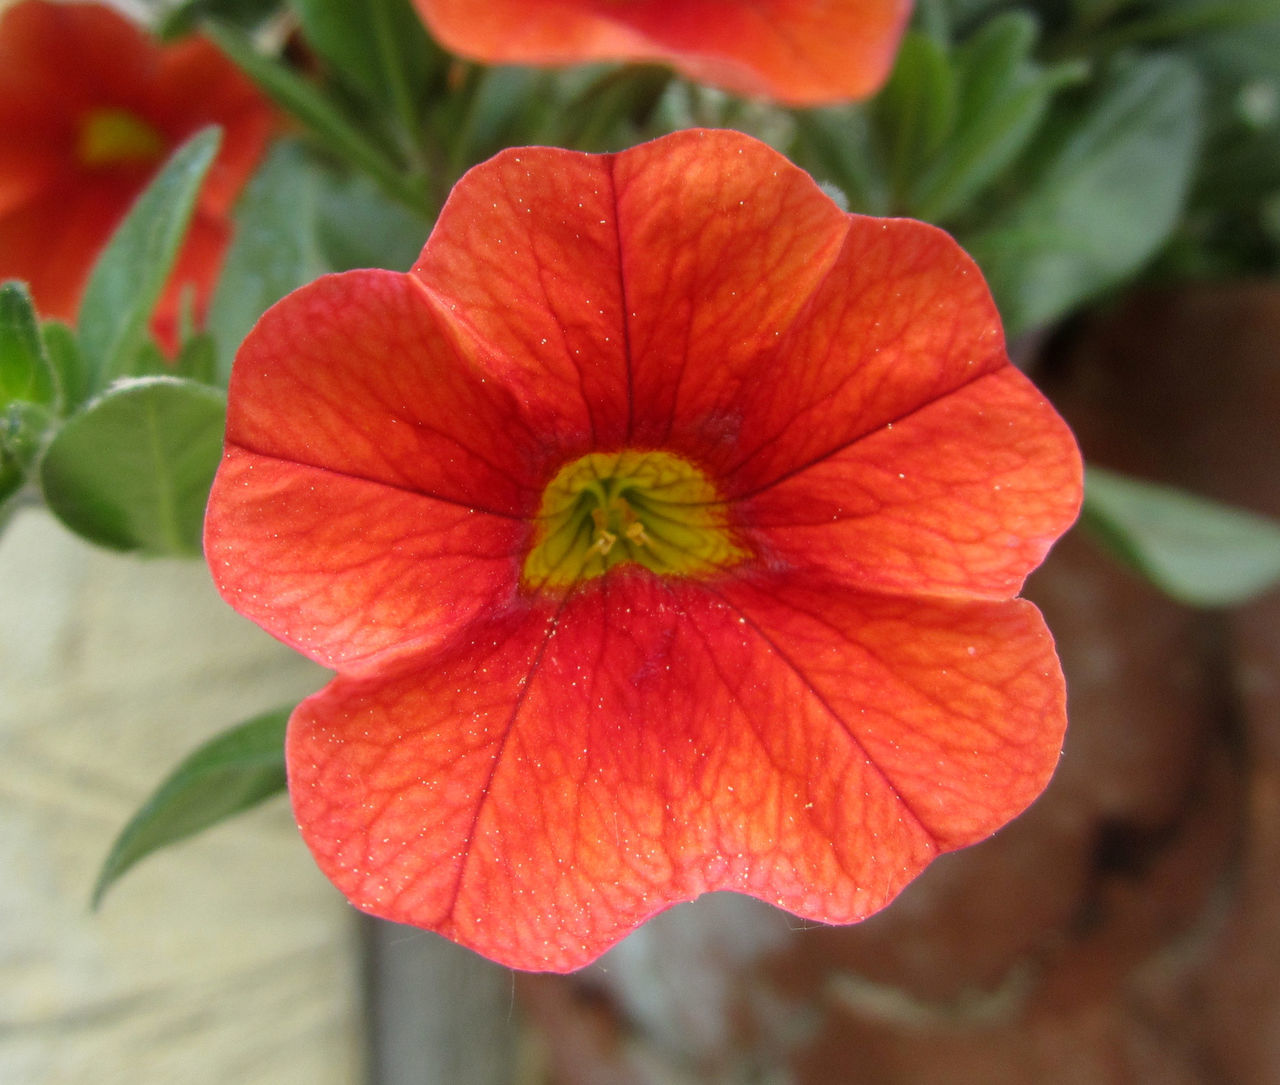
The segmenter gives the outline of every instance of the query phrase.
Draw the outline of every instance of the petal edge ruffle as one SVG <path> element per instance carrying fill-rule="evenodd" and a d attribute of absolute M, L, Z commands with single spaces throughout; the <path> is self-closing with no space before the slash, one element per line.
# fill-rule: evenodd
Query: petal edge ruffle
<path fill-rule="evenodd" d="M 430 927 L 514 968 L 567 970 L 586 963 L 647 917 L 672 904 L 718 888 L 750 893 L 810 919 L 848 923 L 881 908 L 937 853 L 982 838 L 1021 810 L 1040 791 L 1058 756 L 1064 718 L 1062 680 L 1044 624 L 1030 603 L 931 603 L 797 593 L 783 599 L 760 587 L 672 585 L 643 572 L 602 577 L 564 603 L 496 621 L 459 650 L 381 678 L 339 679 L 299 707 L 290 725 L 288 756 L 295 815 L 320 865 L 356 905 L 388 918 Z"/>

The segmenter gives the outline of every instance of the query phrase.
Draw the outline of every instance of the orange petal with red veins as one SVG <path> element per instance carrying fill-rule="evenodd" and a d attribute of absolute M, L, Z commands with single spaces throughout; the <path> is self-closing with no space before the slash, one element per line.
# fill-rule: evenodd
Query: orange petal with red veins
<path fill-rule="evenodd" d="M 1022 374 L 1007 364 L 802 468 L 733 505 L 734 513 L 763 559 L 792 570 L 794 575 L 826 577 L 848 586 L 892 594 L 1008 598 L 1018 593 L 1027 574 L 1040 564 L 1052 543 L 1073 523 L 1079 511 L 1081 462 L 1074 438 L 1053 409 Z"/>
<path fill-rule="evenodd" d="M 626 303 L 625 327 L 632 406 L 631 444 L 685 447 L 702 463 L 711 455 L 726 455 L 754 436 L 743 432 L 744 406 L 762 376 L 761 365 L 795 321 L 802 316 L 839 255 L 851 221 L 805 173 L 756 140 L 730 131 L 690 130 L 614 157 L 611 162 L 621 263 L 619 272 Z"/>
<path fill-rule="evenodd" d="M 511 567 L 522 557 L 529 529 L 521 522 L 391 486 L 372 484 L 331 469 L 296 464 L 230 447 L 219 470 L 206 523 L 205 549 L 215 581 L 232 606 L 279 638 L 327 666 L 348 673 L 362 673 L 397 656 L 436 646 L 476 618 L 509 605 L 514 595 Z"/>
<path fill-rule="evenodd" d="M 524 401 L 538 431 L 566 447 L 566 459 L 594 448 L 684 442 L 703 463 L 712 452 L 731 460 L 745 457 L 737 442 L 761 439 L 742 432 L 742 400 L 763 377 L 761 359 L 801 315 L 839 254 L 851 221 L 809 177 L 760 142 L 735 132 L 690 129 L 617 155 L 592 156 L 541 147 L 506 151 L 469 172 L 453 192 L 413 271 L 454 324 L 472 365 L 489 370 Z"/>
<path fill-rule="evenodd" d="M 841 250 L 799 317 L 758 358 L 753 380 L 745 383 L 739 398 L 744 438 L 727 452 L 720 471 L 729 495 L 752 493 L 960 389 L 986 374 L 1009 366 L 997 308 L 976 266 L 947 233 L 919 221 L 851 216 Z"/>
<path fill-rule="evenodd" d="M 482 0 L 414 0 L 426 24 L 448 49 L 489 63 L 560 64 L 605 60 L 655 61 L 670 64 L 684 75 L 737 93 L 767 97 L 797 106 L 865 97 L 873 93 L 887 77 L 911 8 L 910 0 L 758 0 L 752 3 L 727 3 L 719 0 Z"/>
<path fill-rule="evenodd" d="M 361 271 L 318 279 L 266 313 L 239 353 L 230 388 L 226 457 L 214 484 L 205 530 L 205 551 L 221 591 L 241 610 L 282 639 L 332 667 L 355 671 L 444 640 L 474 617 L 514 598 L 517 572 L 532 529 L 524 518 L 536 511 L 547 452 L 540 452 L 511 394 L 473 369 L 456 351 L 447 325 L 426 292 L 411 276 L 385 271 Z"/>
<path fill-rule="evenodd" d="M 567 970 L 583 965 L 656 911 L 711 890 L 731 889 L 755 895 L 808 918 L 848 923 L 883 907 L 935 854 L 985 836 L 1022 809 L 1041 790 L 1057 759 L 1064 721 L 1062 678 L 1039 613 L 1026 603 L 918 602 L 767 583 L 666 581 L 638 570 L 591 581 L 558 607 L 550 602 L 478 625 L 451 651 L 404 662 L 392 675 L 338 679 L 295 711 L 287 740 L 291 792 L 299 825 L 321 868 L 358 907 L 388 918 L 428 927 L 515 968 Z"/>
<path fill-rule="evenodd" d="M 227 443 L 251 451 L 509 516 L 524 516 L 535 512 L 547 472 L 560 462 L 557 452 L 534 455 L 540 435 L 526 424 L 518 397 L 460 352 L 446 313 L 411 276 L 390 271 L 362 270 L 324 277 L 299 289 L 264 314 L 239 353 L 229 389 Z"/>
<path fill-rule="evenodd" d="M 507 150 L 471 170 L 453 190 L 413 271 L 452 326 L 468 364 L 521 400 L 540 439 L 563 448 L 566 458 L 624 439 L 628 423 L 628 371 L 624 288 L 619 273 L 619 241 L 610 157 L 537 147 Z"/>

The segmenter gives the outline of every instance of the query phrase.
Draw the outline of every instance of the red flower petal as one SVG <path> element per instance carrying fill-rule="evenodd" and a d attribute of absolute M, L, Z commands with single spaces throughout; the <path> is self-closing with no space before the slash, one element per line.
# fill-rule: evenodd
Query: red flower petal
<path fill-rule="evenodd" d="M 129 192 L 118 185 L 105 185 L 86 190 L 62 175 L 42 186 L 37 195 L 10 214 L 0 217 L 0 278 L 19 278 L 28 282 L 35 304 L 42 316 L 69 321 L 74 318 L 92 263 L 84 257 L 87 251 L 95 255 L 107 241 L 115 223 L 128 208 Z"/>
<path fill-rule="evenodd" d="M 721 466 L 731 493 L 754 492 L 931 403 L 951 395 L 988 373 L 1009 367 L 996 307 L 977 267 L 947 234 L 926 224 L 907 219 L 879 219 L 853 215 L 849 219 L 840 252 L 792 326 L 781 330 L 760 352 L 753 371 L 743 379 L 737 400 L 743 434 Z"/>
<path fill-rule="evenodd" d="M 1021 374 L 1006 364 L 864 436 L 857 434 L 847 443 L 740 502 L 735 508 L 769 560 L 870 590 L 899 593 L 1010 598 L 1078 514 L 1079 455 L 1072 436 L 1049 405 Z"/>
<path fill-rule="evenodd" d="M 0 222 L 4 221 L 10 211 L 30 201 L 55 182 L 60 170 L 61 160 L 56 150 L 50 146 L 42 133 L 21 132 L 15 127 L 5 128 L 5 165 L 0 174 Z"/>
<path fill-rule="evenodd" d="M 755 140 L 731 132 L 692 131 L 638 148 L 613 160 L 622 288 L 626 298 L 632 417 L 629 442 L 688 446 L 695 458 L 719 467 L 715 458 L 758 438 L 742 426 L 744 405 L 767 372 L 768 359 L 782 335 L 803 313 L 835 263 L 850 227 L 850 218 L 804 173 Z"/>
<path fill-rule="evenodd" d="M 1062 681 L 1043 622 L 1030 604 L 917 602 L 738 583 L 719 590 L 632 573 L 594 581 L 557 608 L 550 604 L 479 627 L 457 650 L 384 678 L 340 679 L 299 707 L 291 723 L 287 750 L 296 816 L 321 868 L 361 909 L 437 930 L 511 967 L 566 970 L 586 963 L 652 913 L 709 890 L 732 889 L 758 895 L 807 918 L 848 923 L 883 907 L 936 853 L 984 836 L 1022 809 L 1041 789 L 1057 759 L 1063 724 Z"/>
<path fill-rule="evenodd" d="M 154 83 L 148 88 L 150 107 L 146 114 L 178 145 L 200 128 L 216 123 L 223 128 L 223 141 L 199 195 L 199 208 L 208 215 L 226 216 L 262 157 L 263 150 L 278 121 L 254 86 L 207 40 L 196 37 L 174 43 L 160 54 L 160 69 Z"/>
<path fill-rule="evenodd" d="M 470 0 L 414 0 L 433 33 L 452 51 L 491 63 L 565 64 L 596 60 L 649 60 L 669 63 L 685 75 L 738 93 L 770 97 L 799 106 L 868 96 L 886 79 L 911 7 L 910 0 L 763 0 L 748 4 L 721 0 Z"/>
<path fill-rule="evenodd" d="M 515 593 L 515 570 L 530 531 L 523 518 L 536 509 L 549 452 L 525 451 L 539 439 L 526 427 L 513 394 L 471 367 L 455 346 L 451 329 L 427 293 L 411 276 L 378 270 L 321 278 L 266 313 L 254 331 L 252 349 L 236 367 L 230 387 L 226 462 L 216 478 L 206 525 L 205 550 L 221 589 L 246 613 L 276 635 L 330 666 L 353 671 L 438 641 Z"/>
<path fill-rule="evenodd" d="M 508 150 L 469 172 L 448 199 L 430 240 L 412 271 L 455 327 L 460 348 L 478 369 L 485 369 L 523 404 L 534 429 L 546 441 L 568 450 L 621 440 L 627 425 L 627 364 L 622 292 L 618 272 L 618 236 L 609 158 L 546 148 Z"/>
<path fill-rule="evenodd" d="M 735 132 L 685 131 L 616 156 L 590 156 L 545 147 L 506 151 L 472 171 L 454 190 L 414 270 L 464 334 L 478 342 L 470 352 L 529 405 L 539 431 L 577 450 L 629 442 L 644 444 L 666 441 L 675 409 L 697 418 L 693 440 L 705 443 L 707 421 L 739 410 L 735 398 L 759 368 L 760 355 L 794 319 L 836 256 L 850 221 L 807 175 L 758 142 Z M 762 190 L 761 174 L 773 182 Z"/>
<path fill-rule="evenodd" d="M 282 640 L 332 668 L 358 674 L 392 657 L 441 643 L 480 615 L 507 604 L 513 592 L 509 568 L 528 531 L 521 521 L 474 511 L 468 507 L 391 486 L 376 486 L 331 469 L 309 467 L 232 448 L 226 454 L 212 498 L 216 509 L 206 529 L 206 552 L 219 587 L 236 608 Z"/>
<path fill-rule="evenodd" d="M 84 110 L 107 103 L 124 107 L 140 108 L 147 83 L 156 75 L 157 47 L 141 29 L 104 4 L 50 2 L 46 0 L 22 0 L 4 10 L 0 50 L 0 116 L 43 116 L 72 132 L 75 120 Z"/>

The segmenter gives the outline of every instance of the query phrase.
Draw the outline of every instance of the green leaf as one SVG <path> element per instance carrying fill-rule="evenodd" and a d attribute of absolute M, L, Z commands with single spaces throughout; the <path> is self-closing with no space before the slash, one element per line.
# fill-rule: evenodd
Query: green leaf
<path fill-rule="evenodd" d="M 986 273 L 1011 337 L 1055 321 L 1086 300 L 1131 278 L 1157 251 L 1176 227 L 1187 196 L 1201 133 L 1201 90 L 1196 70 L 1175 57 L 1143 57 L 1117 67 L 1100 91 L 1044 129 L 1038 144 L 1040 168 L 1023 196 L 986 231 L 961 239 Z"/>
<path fill-rule="evenodd" d="M 161 172 L 141 194 L 92 269 L 78 315 L 80 345 L 88 371 L 90 391 L 99 391 L 120 375 L 128 373 L 147 335 L 147 324 L 180 249 L 201 184 L 217 152 L 221 137 L 219 129 L 205 128 L 177 150 Z"/>
<path fill-rule="evenodd" d="M 45 406 L 28 402 L 15 401 L 0 409 L 0 528 L 6 523 L 20 491 L 24 489 L 29 475 L 52 422 L 50 412 Z"/>
<path fill-rule="evenodd" d="M 945 148 L 924 164 L 913 184 L 911 213 L 929 221 L 940 221 L 960 211 L 1011 164 L 1038 130 L 1054 91 L 1064 83 L 1083 77 L 1081 68 L 1072 64 L 1046 70 L 1035 64 L 1031 55 L 1039 32 L 1033 16 L 1017 10 L 995 17 L 957 51 L 954 62 L 958 101 L 956 123 Z"/>
<path fill-rule="evenodd" d="M 1229 606 L 1246 600 L 1280 582 L 1280 522 L 1198 497 L 1177 489 L 1148 483 L 1094 467 L 1088 467 L 1082 525 L 1115 554 L 1172 597 L 1194 606 Z"/>
<path fill-rule="evenodd" d="M 225 379 L 238 345 L 266 309 L 290 291 L 319 275 L 324 269 L 315 247 L 317 169 L 297 143 L 281 142 L 272 151 L 247 188 L 238 207 L 237 226 L 209 312 L 206 328 L 212 333 L 219 352 L 218 373 Z M 378 204 L 398 216 L 404 213 L 374 189 Z"/>
<path fill-rule="evenodd" d="M 171 366 L 167 366 L 168 372 L 172 375 L 209 385 L 219 385 L 216 345 L 213 338 L 207 331 L 192 335 L 184 344 L 181 353 Z"/>
<path fill-rule="evenodd" d="M 934 40 L 918 32 L 912 31 L 905 36 L 890 79 L 873 106 L 885 142 L 896 201 L 901 207 L 908 204 L 911 187 L 919 173 L 938 151 L 955 124 L 957 100 L 954 74 L 945 52 Z"/>
<path fill-rule="evenodd" d="M 953 23 L 957 25 L 971 25 L 988 16 L 993 8 L 1000 8 L 1009 6 L 1009 0 L 948 0 L 948 5 Z"/>
<path fill-rule="evenodd" d="M 504 147 L 529 142 L 528 133 L 538 133 L 540 140 L 547 109 L 559 111 L 563 103 L 556 102 L 557 94 L 567 89 L 565 82 L 544 71 L 518 66 L 473 67 L 469 70 L 458 93 L 440 96 L 433 104 L 432 127 L 435 141 L 452 149 L 454 171 L 459 173 L 466 164 L 484 160 Z"/>
<path fill-rule="evenodd" d="M 5 406 L 0 413 L 0 456 L 9 462 L 18 464 L 24 474 L 36 460 L 46 432 L 52 423 L 52 416 L 49 410 L 42 405 L 19 401 L 15 401 Z"/>
<path fill-rule="evenodd" d="M 1162 0 L 1150 14 L 1120 22 L 1113 30 L 1105 30 L 1093 36 L 1092 47 L 1098 50 L 1118 50 L 1152 42 L 1194 38 L 1233 30 L 1250 29 L 1275 19 L 1277 14 L 1276 0 Z"/>
<path fill-rule="evenodd" d="M 147 339 L 140 345 L 127 369 L 120 373 L 117 378 L 122 377 L 132 378 L 177 375 L 175 364 L 171 363 L 155 340 Z"/>
<path fill-rule="evenodd" d="M 351 119 L 321 91 L 277 60 L 259 52 L 246 34 L 234 27 L 218 21 L 209 21 L 203 30 L 263 92 L 300 121 L 312 135 L 338 157 L 369 174 L 389 193 L 411 206 L 423 206 L 426 198 L 423 187 L 407 176 L 401 163 L 377 142 L 364 134 L 367 127 Z"/>
<path fill-rule="evenodd" d="M 176 6 L 168 4 L 158 13 L 156 31 L 161 40 L 172 41 L 199 31 L 202 21 L 215 18 L 247 30 L 253 30 L 279 14 L 277 0 L 179 0 Z"/>
<path fill-rule="evenodd" d="M 326 268 L 335 271 L 371 267 L 407 270 L 418 257 L 430 231 L 429 221 L 386 199 L 367 178 L 359 175 L 338 178 L 327 174 L 322 180 L 318 194 L 319 214 L 315 217 L 316 241 Z"/>
<path fill-rule="evenodd" d="M 17 495 L 25 483 L 26 475 L 21 465 L 11 458 L 0 447 L 0 530 L 7 524 L 12 514 Z"/>
<path fill-rule="evenodd" d="M 121 380 L 63 425 L 48 447 L 41 462 L 40 477 L 47 506 L 70 529 L 98 545 L 159 555 L 196 556 L 200 554 L 203 513 L 212 479 L 220 460 L 225 411 L 225 394 L 201 384 L 171 376 Z"/>
<path fill-rule="evenodd" d="M 207 742 L 185 758 L 133 816 L 113 844 L 93 889 L 92 904 L 96 909 L 108 888 L 129 868 L 150 853 L 191 836 L 248 809 L 286 788 L 283 741 L 290 708 L 282 708 L 254 717 Z"/>
<path fill-rule="evenodd" d="M 80 407 L 90 395 L 89 374 L 74 331 L 64 323 L 46 319 L 41 328 L 43 348 L 56 379 L 61 396 L 61 408 L 64 413 L 70 413 Z"/>
<path fill-rule="evenodd" d="M 831 182 L 848 197 L 850 211 L 884 217 L 892 211 L 892 203 L 887 172 L 866 110 L 860 107 L 844 107 L 800 111 L 796 115 L 797 140 L 790 155 L 796 163 L 819 179 Z"/>
<path fill-rule="evenodd" d="M 40 334 L 39 323 L 30 294 L 25 284 L 13 281 L 0 285 L 0 405 L 18 401 L 54 407 L 58 398 L 56 375 L 45 353 Z"/>
<path fill-rule="evenodd" d="M 32 299 L 25 284 L 12 281 L 0 285 L 0 528 L 6 523 L 27 480 L 59 405 L 57 375 L 46 353 Z"/>
<path fill-rule="evenodd" d="M 1126 10 L 1140 4 L 1143 0 L 1072 0 L 1071 6 L 1073 10 L 1075 20 L 1083 25 L 1088 29 L 1092 29 L 1114 18 Z"/>
<path fill-rule="evenodd" d="M 421 111 L 432 72 L 431 61 L 437 51 L 408 0 L 368 0 L 358 5 L 346 0 L 289 0 L 301 22 L 306 39 L 335 67 L 346 83 L 362 92 L 370 101 L 379 103 L 396 116 L 407 133 L 416 133 L 420 127 Z"/>

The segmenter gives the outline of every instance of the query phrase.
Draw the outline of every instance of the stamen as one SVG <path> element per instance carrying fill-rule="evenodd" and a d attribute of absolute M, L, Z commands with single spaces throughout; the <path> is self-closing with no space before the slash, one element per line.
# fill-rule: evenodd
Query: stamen
<path fill-rule="evenodd" d="M 635 563 L 663 576 L 706 577 L 750 557 L 734 538 L 713 485 L 695 466 L 672 454 L 659 451 L 626 450 L 615 453 L 591 453 L 563 467 L 546 487 L 524 568 L 524 584 L 531 589 L 567 585 L 604 574 L 619 563 Z"/>
<path fill-rule="evenodd" d="M 591 550 L 598 550 L 603 556 L 608 554 L 617 540 L 617 535 L 606 529 L 607 511 L 599 506 L 591 511 L 591 517 L 595 527 L 595 537 Z"/>
<path fill-rule="evenodd" d="M 623 533 L 628 540 L 639 546 L 646 546 L 649 542 L 644 525 L 637 517 L 635 512 L 629 503 L 619 497 L 615 503 L 620 506 L 621 517 L 623 528 Z"/>

